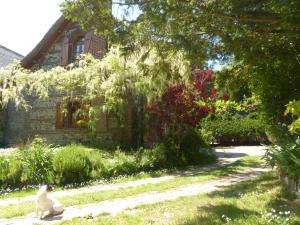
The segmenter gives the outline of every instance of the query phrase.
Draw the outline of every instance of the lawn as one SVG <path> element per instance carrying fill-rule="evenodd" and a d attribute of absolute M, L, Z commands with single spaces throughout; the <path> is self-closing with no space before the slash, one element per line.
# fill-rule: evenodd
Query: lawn
<path fill-rule="evenodd" d="M 64 206 L 80 205 L 89 203 L 93 203 L 105 200 L 109 200 L 117 198 L 122 198 L 152 191 L 160 191 L 160 192 L 186 185 L 196 183 L 201 183 L 205 182 L 226 176 L 240 172 L 250 167 L 256 167 L 264 163 L 260 157 L 247 156 L 234 163 L 230 165 L 215 169 L 212 169 L 208 171 L 193 175 L 179 176 L 173 179 L 156 184 L 148 184 L 146 185 L 109 191 L 103 191 L 91 193 L 80 194 L 71 196 L 67 196 L 58 198 Z M 25 202 L 16 205 L 0 206 L 0 218 L 10 218 L 18 216 L 23 216 L 29 213 L 34 211 L 34 202 Z"/>
<path fill-rule="evenodd" d="M 90 217 L 74 219 L 70 221 L 63 222 L 60 224 L 71 224 L 73 225 L 86 224 L 113 225 L 111 224 L 130 225 L 156 224 L 159 225 L 167 224 L 180 225 L 221 225 L 225 224 L 240 225 L 267 225 L 265 224 L 277 225 L 300 224 L 300 203 L 291 201 L 291 196 L 287 196 L 278 181 L 275 173 L 268 173 L 253 180 L 247 181 L 228 187 L 224 190 L 192 197 L 186 197 L 175 200 L 153 205 L 147 205 L 128 210 L 116 215 L 103 214 L 95 218 Z"/>

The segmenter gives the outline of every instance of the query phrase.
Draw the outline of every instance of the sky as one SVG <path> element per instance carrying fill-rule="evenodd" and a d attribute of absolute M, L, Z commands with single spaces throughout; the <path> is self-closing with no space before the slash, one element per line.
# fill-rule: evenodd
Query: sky
<path fill-rule="evenodd" d="M 34 48 L 50 28 L 61 15 L 59 5 L 63 0 L 0 0 L 0 45 L 4 46 L 16 52 L 25 56 Z"/>
<path fill-rule="evenodd" d="M 24 56 L 28 54 L 38 43 L 50 28 L 61 15 L 59 5 L 64 0 L 0 0 L 0 45 L 4 46 Z M 121 17 L 122 13 L 122 8 L 118 7 L 114 7 L 113 11 L 117 17 Z M 138 15 L 138 10 L 134 9 L 131 16 L 127 17 L 127 19 L 135 19 Z"/>
<path fill-rule="evenodd" d="M 39 42 L 42 38 L 61 15 L 59 4 L 64 0 L 0 0 L 0 45 L 4 46 L 24 56 L 26 56 Z M 115 16 L 120 18 L 124 16 L 122 8 L 118 7 L 113 7 L 113 11 Z M 131 11 L 131 15 L 126 19 L 135 19 L 139 14 L 139 10 L 135 8 Z M 220 69 L 220 63 L 215 65 L 210 65 L 216 70 Z"/>

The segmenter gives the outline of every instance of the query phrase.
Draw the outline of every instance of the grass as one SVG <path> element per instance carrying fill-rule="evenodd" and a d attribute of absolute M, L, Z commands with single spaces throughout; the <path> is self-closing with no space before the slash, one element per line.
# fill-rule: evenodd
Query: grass
<path fill-rule="evenodd" d="M 13 198 L 17 198 L 24 197 L 36 194 L 36 193 L 38 190 L 37 186 L 32 188 L 28 188 L 24 189 L 26 188 L 19 190 L 21 189 L 16 189 L 12 192 L 1 194 L 0 195 L 0 199 L 3 200 L 1 199 Z"/>
<path fill-rule="evenodd" d="M 250 167 L 255 167 L 260 165 L 264 162 L 258 157 L 248 156 L 230 165 L 200 173 L 201 174 L 180 176 L 173 179 L 156 184 L 151 184 L 140 186 L 128 188 L 123 188 L 118 190 L 108 191 L 102 191 L 98 192 L 81 194 L 69 196 L 58 198 L 64 206 L 80 205 L 89 203 L 93 203 L 105 200 L 109 200 L 117 198 L 122 198 L 152 191 L 165 191 L 169 189 L 176 188 L 184 185 L 209 181 L 218 178 L 234 174 L 243 170 Z M 34 210 L 34 202 L 26 202 L 15 205 L 4 206 L 0 206 L 0 218 L 10 218 L 18 216 L 26 215 Z"/>
<path fill-rule="evenodd" d="M 228 187 L 223 191 L 219 191 L 208 194 L 204 194 L 196 196 L 180 198 L 176 200 L 152 205 L 144 205 L 131 210 L 127 210 L 114 216 L 107 214 L 100 215 L 95 218 L 90 217 L 82 218 L 78 218 L 60 223 L 66 225 L 92 224 L 105 225 L 143 225 L 150 224 L 163 225 L 167 224 L 174 225 L 221 225 L 225 224 L 238 225 L 280 225 L 278 224 L 293 225 L 300 224 L 300 203 L 296 202 L 290 201 L 290 196 L 286 195 L 284 189 L 280 186 L 275 173 L 268 173 L 253 180 L 247 181 Z"/>

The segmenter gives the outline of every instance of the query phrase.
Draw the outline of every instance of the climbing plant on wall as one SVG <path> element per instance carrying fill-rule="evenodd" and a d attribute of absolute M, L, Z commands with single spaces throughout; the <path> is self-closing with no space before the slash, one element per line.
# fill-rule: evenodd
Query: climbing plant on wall
<path fill-rule="evenodd" d="M 160 52 L 156 47 L 141 48 L 141 52 L 135 52 L 131 54 L 124 54 L 120 46 L 113 46 L 102 60 L 95 59 L 90 55 L 83 55 L 74 63 L 66 67 L 56 67 L 47 71 L 43 70 L 31 71 L 24 69 L 18 64 L 13 64 L 6 68 L 0 70 L 0 92 L 2 97 L 1 101 L 2 107 L 5 107 L 9 101 L 13 101 L 17 107 L 23 107 L 27 109 L 31 107 L 27 97 L 28 95 L 43 99 L 48 99 L 52 93 L 56 93 L 63 94 L 67 100 L 71 100 L 79 95 L 82 101 L 88 102 L 92 102 L 100 99 L 104 100 L 102 105 L 96 104 L 91 106 L 89 110 L 90 126 L 92 126 L 100 111 L 113 111 L 122 114 L 130 96 L 143 95 L 149 103 L 163 92 L 162 91 L 168 86 L 176 81 L 189 82 L 191 73 L 190 64 L 186 59 L 184 53 L 179 51 L 174 51 Z"/>

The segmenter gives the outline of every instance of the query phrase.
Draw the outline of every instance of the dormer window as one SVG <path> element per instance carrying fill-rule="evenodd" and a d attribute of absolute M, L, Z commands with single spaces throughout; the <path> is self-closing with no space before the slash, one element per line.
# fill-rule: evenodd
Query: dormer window
<path fill-rule="evenodd" d="M 72 61 L 76 60 L 80 55 L 84 53 L 85 49 L 84 37 L 79 38 L 74 44 L 73 47 L 72 57 Z"/>
<path fill-rule="evenodd" d="M 68 65 L 70 63 L 74 62 L 80 55 L 85 53 L 89 53 L 95 57 L 96 58 L 102 58 L 107 48 L 107 44 L 105 40 L 101 37 L 95 36 L 92 30 L 86 32 L 73 28 L 75 29 L 71 29 L 67 32 L 65 34 L 62 40 L 62 50 L 61 65 L 64 66 Z"/>

